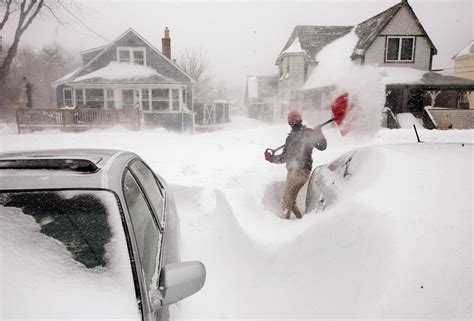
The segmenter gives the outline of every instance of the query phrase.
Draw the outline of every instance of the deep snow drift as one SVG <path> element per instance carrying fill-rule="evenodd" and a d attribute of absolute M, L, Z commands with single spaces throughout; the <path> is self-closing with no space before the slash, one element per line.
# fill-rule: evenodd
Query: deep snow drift
<path fill-rule="evenodd" d="M 472 241 L 473 149 L 459 144 L 448 145 L 426 144 L 384 147 L 389 144 L 417 142 L 413 129 L 381 130 L 372 138 L 342 137 L 336 127 L 323 129 L 328 139 L 328 150 L 314 153 L 314 167 L 331 161 L 356 147 L 373 146 L 362 151 L 350 193 L 324 212 L 307 214 L 302 220 L 284 220 L 278 217 L 278 195 L 286 176 L 285 166 L 266 163 L 263 158 L 265 148 L 278 146 L 283 142 L 289 129 L 287 125 L 269 125 L 243 118 L 235 118 L 223 131 L 191 135 L 179 135 L 160 130 L 134 132 L 118 129 L 66 135 L 57 131 L 22 135 L 4 133 L 0 138 L 2 151 L 57 148 L 117 148 L 138 152 L 173 188 L 181 220 L 183 260 L 201 260 L 207 265 L 207 282 L 201 291 L 180 303 L 173 313 L 174 318 L 190 319 L 361 318 L 466 318 L 472 318 Z M 420 138 L 426 142 L 472 143 L 474 131 L 431 131 L 420 129 Z M 299 197 L 299 206 L 304 208 L 304 190 Z"/>

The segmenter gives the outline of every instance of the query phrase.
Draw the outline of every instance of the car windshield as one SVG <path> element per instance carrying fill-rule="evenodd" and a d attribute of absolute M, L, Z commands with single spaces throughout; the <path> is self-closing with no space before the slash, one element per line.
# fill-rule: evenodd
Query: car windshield
<path fill-rule="evenodd" d="M 40 232 L 64 244 L 75 260 L 90 268 L 107 265 L 106 246 L 111 238 L 111 229 L 107 219 L 107 207 L 101 199 L 101 194 L 108 193 L 103 191 L 89 192 L 80 192 L 76 191 L 56 192 L 46 191 L 48 192 L 26 192 L 2 193 L 0 197 L 0 206 L 7 208 L 16 208 L 21 209 L 23 213 L 32 217 L 40 227 Z"/>
<path fill-rule="evenodd" d="M 0 276 L 1 289 L 5 300 L 4 310 L 2 316 L 13 319 L 67 319 L 72 318 L 89 319 L 114 318 L 140 319 L 130 258 L 118 203 L 113 193 L 107 191 L 85 190 L 69 190 L 67 191 L 36 191 L 0 192 L 0 254 L 3 272 Z M 44 304 L 44 294 L 48 299 L 48 304 Z"/>

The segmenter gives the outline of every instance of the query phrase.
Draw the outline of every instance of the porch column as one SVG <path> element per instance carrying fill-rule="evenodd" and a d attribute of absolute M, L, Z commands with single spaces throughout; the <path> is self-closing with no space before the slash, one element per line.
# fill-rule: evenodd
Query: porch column
<path fill-rule="evenodd" d="M 402 93 L 402 102 L 401 111 L 402 113 L 407 112 L 407 104 L 408 102 L 409 90 L 407 86 L 403 88 Z"/>

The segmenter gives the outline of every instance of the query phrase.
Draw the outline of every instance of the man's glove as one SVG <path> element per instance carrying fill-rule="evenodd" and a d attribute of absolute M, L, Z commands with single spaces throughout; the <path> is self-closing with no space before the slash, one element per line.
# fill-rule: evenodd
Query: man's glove
<path fill-rule="evenodd" d="M 319 125 L 316 126 L 312 128 L 314 129 L 311 129 L 315 132 L 320 133 L 322 131 L 322 127 Z"/>
<path fill-rule="evenodd" d="M 273 155 L 268 151 L 267 150 L 264 154 L 265 158 L 265 160 L 271 162 L 271 161 Z"/>

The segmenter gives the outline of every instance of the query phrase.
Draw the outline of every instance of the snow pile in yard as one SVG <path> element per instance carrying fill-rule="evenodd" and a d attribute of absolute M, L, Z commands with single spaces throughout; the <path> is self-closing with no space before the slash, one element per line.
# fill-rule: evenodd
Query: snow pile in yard
<path fill-rule="evenodd" d="M 330 162 L 356 147 L 373 146 L 362 150 L 353 165 L 351 180 L 341 198 L 324 212 L 307 214 L 302 220 L 284 220 L 280 218 L 279 203 L 286 176 L 285 166 L 264 162 L 263 153 L 266 147 L 277 147 L 283 143 L 289 130 L 288 125 L 267 125 L 244 118 L 233 117 L 234 122 L 217 132 L 191 135 L 178 135 L 161 130 L 56 134 L 40 133 L 2 136 L 2 152 L 21 149 L 78 148 L 88 147 L 126 149 L 139 153 L 149 165 L 171 185 L 176 199 L 181 222 L 181 252 L 183 260 L 201 260 L 207 267 L 207 280 L 203 289 L 180 303 L 174 319 L 190 320 L 261 319 L 317 319 L 322 318 L 397 319 L 470 319 L 472 315 L 472 233 L 473 151 L 471 146 L 456 144 L 421 144 L 405 146 L 384 146 L 417 141 L 412 129 L 389 130 L 384 128 L 371 137 L 341 136 L 338 129 L 325 127 L 323 131 L 328 141 L 328 148 L 322 152 L 314 151 L 314 167 Z M 444 131 L 419 129 L 420 138 L 426 142 L 472 143 L 473 130 Z M 298 204 L 303 210 L 305 189 L 301 191 Z"/>
<path fill-rule="evenodd" d="M 89 270 L 73 259 L 71 254 L 63 244 L 52 238 L 40 233 L 40 226 L 31 215 L 26 215 L 18 208 L 0 206 L 0 247 L 1 269 L 0 279 L 2 308 L 0 310 L 0 319 L 5 320 L 19 319 L 23 320 L 42 319 L 47 320 L 58 319 L 71 319 L 98 320 L 111 319 L 140 320 L 135 294 L 126 242 L 119 213 L 115 210 L 108 218 L 112 229 L 113 237 L 107 248 L 107 257 L 111 259 L 108 268 L 98 267 Z M 108 198 L 104 198 L 105 204 L 112 204 L 111 210 L 116 208 L 115 199 L 111 193 Z"/>
<path fill-rule="evenodd" d="M 99 78 L 111 80 L 120 79 L 143 78 L 149 77 L 158 74 L 155 70 L 149 67 L 140 65 L 127 63 L 123 63 L 112 61 L 105 67 L 80 77 L 76 78 L 75 81 L 82 81 L 88 79 L 95 78 Z"/>
<path fill-rule="evenodd" d="M 413 129 L 413 125 L 416 125 L 418 129 L 423 127 L 423 123 L 412 114 L 410 113 L 400 113 L 396 115 L 397 119 L 398 122 L 401 128 Z"/>
<path fill-rule="evenodd" d="M 332 93 L 332 99 L 345 92 L 349 93 L 349 100 L 354 107 L 347 113 L 343 127 L 343 131 L 358 136 L 369 136 L 375 134 L 380 127 L 383 107 L 385 102 L 385 88 L 380 75 L 376 68 L 372 66 L 362 66 L 353 64 L 350 58 L 354 48 L 358 42 L 358 38 L 353 29 L 349 34 L 336 40 L 325 47 L 318 54 L 316 59 L 319 63 L 310 76 L 303 89 L 309 89 L 330 86 L 335 86 L 336 88 Z"/>

